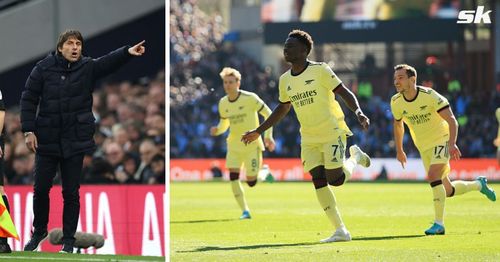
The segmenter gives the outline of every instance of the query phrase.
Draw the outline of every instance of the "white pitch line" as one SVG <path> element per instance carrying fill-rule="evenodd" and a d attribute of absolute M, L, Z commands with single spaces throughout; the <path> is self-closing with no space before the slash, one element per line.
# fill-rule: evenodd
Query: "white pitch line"
<path fill-rule="evenodd" d="M 109 259 L 92 258 L 86 257 L 82 258 L 70 257 L 72 258 L 52 257 L 32 257 L 14 256 L 10 256 L 6 255 L 8 256 L 0 256 L 0 260 L 3 259 L 16 259 L 37 260 L 46 260 L 67 261 L 73 261 L 77 260 L 84 261 L 107 261 L 132 262 L 143 262 L 156 261 L 154 260 L 127 260 L 108 258 Z"/>

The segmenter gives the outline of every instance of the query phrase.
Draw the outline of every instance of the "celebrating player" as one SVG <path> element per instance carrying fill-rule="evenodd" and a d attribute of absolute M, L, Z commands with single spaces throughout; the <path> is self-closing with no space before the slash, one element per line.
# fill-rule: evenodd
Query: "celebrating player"
<path fill-rule="evenodd" d="M 266 130 L 274 125 L 286 115 L 293 106 L 301 127 L 301 157 L 304 170 L 311 174 L 318 201 L 336 230 L 331 237 L 321 240 L 320 242 L 350 241 L 351 237 L 344 224 L 338 210 L 335 197 L 328 184 L 335 186 L 340 186 L 350 179 L 354 168 L 358 164 L 368 168 L 371 159 L 356 145 L 350 147 L 350 158 L 345 160 L 346 139 L 353 134 L 344 121 L 344 114 L 339 104 L 335 99 L 336 95 L 340 96 L 345 103 L 356 115 L 359 122 L 366 131 L 369 125 L 369 120 L 363 113 L 354 94 L 348 90 L 327 64 L 320 62 L 314 62 L 307 59 L 313 45 L 313 40 L 307 32 L 300 30 L 294 30 L 289 33 L 284 46 L 284 59 L 291 64 L 291 69 L 281 75 L 279 82 L 279 104 L 274 110 L 269 118 L 257 128 L 246 133 L 242 138 L 242 142 L 249 143 L 255 140 Z"/>
<path fill-rule="evenodd" d="M 239 179 L 240 171 L 242 165 L 246 171 L 247 184 L 251 187 L 255 186 L 257 182 L 257 176 L 262 165 L 262 152 L 264 149 L 264 145 L 272 152 L 276 146 L 272 134 L 272 129 L 268 130 L 264 135 L 264 144 L 260 138 L 253 143 L 246 145 L 241 142 L 240 138 L 246 130 L 255 128 L 259 123 L 258 113 L 267 118 L 271 113 L 270 108 L 254 93 L 242 90 L 240 90 L 241 78 L 240 72 L 235 69 L 226 66 L 220 73 L 223 83 L 224 89 L 227 95 L 220 99 L 218 108 L 219 110 L 220 120 L 218 126 L 210 128 L 210 135 L 215 136 L 222 134 L 230 127 L 230 132 L 227 139 L 227 145 L 226 166 L 229 170 L 232 190 L 236 200 L 243 212 L 240 219 L 251 219 L 250 211 L 244 195 L 244 191 Z M 268 173 L 264 173 L 261 175 L 268 175 Z"/>
<path fill-rule="evenodd" d="M 485 177 L 477 177 L 475 181 L 450 181 L 448 175 L 450 171 L 449 159 L 458 160 L 462 155 L 456 144 L 458 129 L 458 124 L 446 98 L 432 89 L 416 85 L 417 73 L 414 68 L 406 64 L 401 64 L 394 67 L 394 84 L 398 93 L 391 98 L 391 108 L 394 119 L 394 136 L 397 154 L 397 160 L 404 166 L 407 160 L 403 147 L 404 123 L 409 127 L 410 133 L 416 146 L 419 151 L 432 189 L 435 213 L 435 220 L 433 225 L 425 231 L 425 235 L 440 235 L 445 234 L 444 219 L 445 198 L 463 194 L 472 191 L 479 191 L 492 201 L 496 200 L 496 193 L 487 186 L 487 181 Z"/>

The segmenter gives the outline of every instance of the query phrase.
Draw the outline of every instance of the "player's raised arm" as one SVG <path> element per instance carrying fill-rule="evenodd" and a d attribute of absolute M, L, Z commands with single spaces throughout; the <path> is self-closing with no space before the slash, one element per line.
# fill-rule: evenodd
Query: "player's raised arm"
<path fill-rule="evenodd" d="M 362 111 L 360 107 L 357 99 L 355 95 L 348 89 L 347 89 L 343 83 L 340 83 L 333 91 L 335 94 L 340 96 L 349 109 L 355 113 L 359 123 L 360 123 L 364 130 L 367 130 L 370 124 L 370 120 L 369 119 Z"/>
<path fill-rule="evenodd" d="M 248 144 L 255 140 L 265 131 L 273 126 L 278 122 L 289 112 L 291 107 L 291 102 L 286 102 L 288 103 L 281 103 L 273 110 L 271 114 L 260 126 L 253 130 L 247 132 L 242 136 L 241 141 L 246 144 Z"/>

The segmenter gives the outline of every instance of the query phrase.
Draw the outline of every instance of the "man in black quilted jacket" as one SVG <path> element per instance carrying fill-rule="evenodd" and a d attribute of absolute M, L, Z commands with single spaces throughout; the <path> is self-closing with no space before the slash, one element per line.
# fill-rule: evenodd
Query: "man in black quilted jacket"
<path fill-rule="evenodd" d="M 27 148 L 36 153 L 35 158 L 33 207 L 34 214 L 32 239 L 24 246 L 24 251 L 33 251 L 37 250 L 41 242 L 46 239 L 49 214 L 49 193 L 58 166 L 61 173 L 62 187 L 62 193 L 64 201 L 63 214 L 63 244 L 61 252 L 72 253 L 80 208 L 79 195 L 80 179 L 85 152 L 91 151 L 96 147 L 93 138 L 95 127 L 95 119 L 92 112 L 92 92 L 96 80 L 111 73 L 127 62 L 131 57 L 143 55 L 145 51 L 144 40 L 133 46 L 125 46 L 96 59 L 82 56 L 83 38 L 80 32 L 76 30 L 67 30 L 59 36 L 55 51 L 36 64 L 27 80 L 20 102 L 21 108 L 21 122 Z"/>

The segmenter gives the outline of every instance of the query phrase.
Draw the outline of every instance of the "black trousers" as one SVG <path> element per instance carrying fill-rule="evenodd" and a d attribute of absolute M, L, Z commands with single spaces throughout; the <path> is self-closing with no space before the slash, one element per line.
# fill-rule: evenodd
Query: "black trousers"
<path fill-rule="evenodd" d="M 73 245 L 75 240 L 74 235 L 77 228 L 80 206 L 79 192 L 80 184 L 80 178 L 82 170 L 84 153 L 67 158 L 49 156 L 36 154 L 35 159 L 34 186 L 33 206 L 34 216 L 33 225 L 35 233 L 41 233 L 46 232 L 49 218 L 49 211 L 50 203 L 49 194 L 58 167 L 60 166 L 62 186 L 62 194 L 64 203 L 63 208 L 63 234 L 62 243 Z"/>

